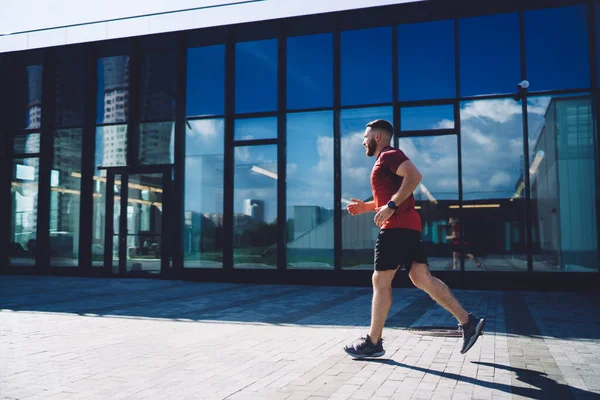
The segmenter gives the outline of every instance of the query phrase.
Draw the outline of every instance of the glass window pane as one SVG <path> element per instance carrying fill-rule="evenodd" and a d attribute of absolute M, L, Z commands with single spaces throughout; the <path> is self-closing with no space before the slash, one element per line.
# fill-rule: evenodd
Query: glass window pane
<path fill-rule="evenodd" d="M 174 122 L 157 122 L 153 123 L 142 123 L 139 127 L 139 162 L 144 165 L 171 164 L 174 162 Z"/>
<path fill-rule="evenodd" d="M 204 120 L 188 121 L 186 130 L 185 171 L 185 219 L 183 235 L 184 268 L 223 268 L 223 198 L 224 182 L 223 178 L 224 156 L 224 122 L 221 118 L 213 120 Z"/>
<path fill-rule="evenodd" d="M 528 99 L 530 150 L 530 177 L 534 259 L 534 271 L 594 272 L 598 269 L 596 189 L 596 156 L 592 118 L 592 103 L 590 95 L 580 95 L 575 97 L 559 96 L 533 97 Z"/>
<path fill-rule="evenodd" d="M 454 97 L 456 93 L 455 84 L 455 61 L 454 24 L 452 20 L 435 22 L 401 25 L 397 27 L 398 43 L 398 88 L 399 100 L 405 101 L 433 99 Z M 379 54 L 370 51 L 366 54 Z"/>
<path fill-rule="evenodd" d="M 504 270 L 527 271 L 527 253 L 525 240 L 526 230 L 524 211 L 524 196 L 519 194 L 519 188 L 522 181 L 523 155 L 522 109 L 520 104 L 511 99 L 503 100 L 485 100 L 461 103 L 461 118 L 463 189 L 464 207 L 460 224 L 464 241 L 469 244 L 465 247 L 466 254 L 472 254 L 490 270 Z M 464 265 L 466 269 L 477 269 L 476 264 L 467 258 Z"/>
<path fill-rule="evenodd" d="M 443 105 L 441 106 L 415 107 L 405 107 L 401 108 L 401 131 L 422 130 L 449 129 L 454 129 L 454 109 L 453 105 Z"/>
<path fill-rule="evenodd" d="M 96 127 L 96 138 L 95 161 L 96 167 L 101 166 L 105 167 L 114 166 L 122 166 L 127 165 L 127 125 L 111 125 L 111 126 Z"/>
<path fill-rule="evenodd" d="M 235 165 L 234 188 L 234 230 L 233 234 L 234 262 L 234 268 L 276 268 L 277 258 L 277 146 L 272 144 L 267 146 L 244 146 L 236 147 L 234 151 Z"/>
<path fill-rule="evenodd" d="M 287 38 L 287 109 L 294 109 L 324 107 L 333 106 L 333 34 L 321 34 Z"/>
<path fill-rule="evenodd" d="M 520 50 L 519 17 L 517 13 L 463 19 L 459 21 L 460 64 L 461 96 L 470 96 L 501 93 L 513 93 L 516 89 L 516 85 L 520 80 Z"/>
<path fill-rule="evenodd" d="M 56 130 L 54 137 L 54 157 L 51 175 L 50 210 L 50 230 L 51 266 L 77 266 L 79 255 L 79 236 L 81 173 L 82 147 L 82 129 Z"/>
<path fill-rule="evenodd" d="M 124 55 L 102 58 L 98 60 L 98 82 L 97 105 L 97 124 L 110 123 L 127 122 L 128 110 L 129 80 L 129 66 L 130 68 L 129 56 Z"/>
<path fill-rule="evenodd" d="M 236 43 L 235 92 L 235 113 L 241 113 L 277 110 L 278 56 L 277 39 L 266 40 L 240 43 Z"/>
<path fill-rule="evenodd" d="M 9 264 L 16 266 L 35 266 L 37 217 L 38 180 L 39 170 L 39 158 L 28 158 L 26 159 L 17 159 L 13 160 L 13 168 L 11 186 L 12 202 L 11 225 L 11 238 L 9 258 Z"/>
<path fill-rule="evenodd" d="M 142 58 L 140 112 L 141 121 L 145 122 L 150 121 L 161 121 L 174 120 L 175 116 L 175 100 L 177 63 L 173 61 L 177 59 L 175 51 L 160 52 L 144 54 Z"/>
<path fill-rule="evenodd" d="M 14 154 L 34 154 L 40 152 L 40 133 L 32 133 L 30 134 L 19 134 L 14 136 L 13 141 L 13 148 Z"/>
<path fill-rule="evenodd" d="M 373 221 L 374 213 L 369 213 L 353 216 L 348 213 L 346 208 L 352 198 L 368 201 L 372 200 L 372 191 L 370 181 L 370 174 L 376 159 L 367 157 L 362 142 L 367 123 L 376 119 L 383 119 L 393 122 L 392 107 L 378 107 L 371 108 L 342 110 L 340 118 L 341 132 L 341 158 L 342 222 L 342 255 L 341 259 L 342 267 L 349 268 L 373 269 L 374 248 L 379 229 Z"/>
<path fill-rule="evenodd" d="M 392 102 L 392 42 L 391 27 L 347 31 L 341 32 L 341 105 L 353 105 Z"/>
<path fill-rule="evenodd" d="M 589 58 L 586 7 L 582 6 L 569 7 L 530 11 L 525 13 L 525 35 L 527 58 L 527 77 L 530 82 L 530 90 L 535 91 L 589 87 Z"/>
<path fill-rule="evenodd" d="M 187 90 L 186 115 L 189 117 L 193 116 L 220 115 L 224 115 L 225 89 L 225 46 L 223 45 L 205 47 L 191 48 L 187 50 Z"/>
<path fill-rule="evenodd" d="M 234 138 L 236 140 L 246 140 L 269 139 L 277 138 L 277 117 L 266 117 L 264 118 L 241 119 L 235 120 L 234 131 L 235 129 Z"/>
<path fill-rule="evenodd" d="M 84 91 L 85 86 L 84 75 L 84 60 L 77 53 L 69 51 L 63 51 L 57 56 L 56 67 L 56 76 L 55 80 L 56 92 L 56 119 L 55 124 L 58 127 L 73 126 L 83 125 Z"/>
<path fill-rule="evenodd" d="M 288 268 L 333 268 L 334 263 L 333 252 L 334 246 L 333 185 L 333 111 L 290 114 L 287 117 L 287 230 L 287 248 Z"/>
<path fill-rule="evenodd" d="M 398 146 L 415 165 L 423 176 L 421 183 L 414 192 L 416 207 L 421 217 L 422 223 L 422 239 L 425 245 L 430 269 L 435 270 L 458 270 L 460 266 L 453 256 L 453 241 L 446 237 L 452 235 L 448 225 L 449 218 L 453 216 L 454 210 L 448 207 L 458 203 L 458 158 L 457 137 L 453 135 L 444 136 L 400 138 Z"/>
<path fill-rule="evenodd" d="M 28 65 L 17 69 L 13 78 L 15 87 L 16 119 L 14 126 L 14 130 L 29 129 L 40 129 L 41 125 L 42 97 L 42 82 L 43 68 L 41 64 L 39 65 Z"/>

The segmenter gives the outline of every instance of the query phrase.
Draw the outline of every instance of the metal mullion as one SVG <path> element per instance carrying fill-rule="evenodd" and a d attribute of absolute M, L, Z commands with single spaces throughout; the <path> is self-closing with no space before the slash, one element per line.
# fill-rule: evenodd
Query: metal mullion
<path fill-rule="evenodd" d="M 14 153 L 11 158 L 14 159 L 21 159 L 36 158 L 40 158 L 42 154 L 43 153 Z"/>
<path fill-rule="evenodd" d="M 246 113 L 239 113 L 234 115 L 235 120 L 236 119 L 243 119 L 260 118 L 271 117 L 275 117 L 279 114 L 277 110 L 274 111 L 265 111 Z"/>
<path fill-rule="evenodd" d="M 590 81 L 592 89 L 592 122 L 593 136 L 595 143 L 595 156 L 596 200 L 597 248 L 600 249 L 600 201 L 597 199 L 600 199 L 600 141 L 598 135 L 598 62 L 598 56 L 596 53 L 597 40 L 596 39 L 596 19 L 595 8 L 599 6 L 592 2 L 588 4 L 588 27 L 590 70 Z M 600 273 L 600 251 L 596 253 L 598 257 L 597 264 L 599 266 L 597 271 Z"/>
<path fill-rule="evenodd" d="M 234 147 L 243 146 L 251 146 L 272 145 L 277 145 L 279 139 L 275 138 L 276 139 L 265 139 L 243 140 L 234 140 L 232 144 Z M 284 120 L 285 122 L 285 117 Z"/>
<path fill-rule="evenodd" d="M 185 117 L 186 121 L 209 120 L 220 119 L 224 119 L 225 115 L 218 114 L 220 115 L 218 115 L 196 116 L 187 116 Z M 187 54 L 186 57 L 187 59 Z"/>
<path fill-rule="evenodd" d="M 532 247 L 532 232 L 531 209 L 529 169 L 529 144 L 528 121 L 528 113 L 527 102 L 528 94 L 524 93 L 521 102 L 522 109 L 523 143 L 523 152 L 524 158 L 523 173 L 525 197 L 525 212 L 526 234 L 527 269 L 529 273 L 533 272 Z M 527 79 L 526 58 L 525 25 L 525 18 L 524 13 L 522 10 L 519 14 L 520 46 L 521 80 Z"/>
<path fill-rule="evenodd" d="M 342 271 L 342 221 L 341 198 L 341 172 L 341 107 L 341 33 L 337 23 L 333 35 L 333 71 L 334 123 L 333 130 L 334 142 L 333 157 L 334 181 L 334 271 Z"/>
<path fill-rule="evenodd" d="M 176 97 L 175 134 L 174 178 L 169 195 L 172 207 L 171 214 L 175 220 L 176 232 L 167 232 L 174 240 L 171 241 L 171 252 L 173 263 L 173 268 L 177 275 L 181 274 L 183 269 L 183 234 L 185 215 L 185 157 L 186 135 L 186 111 L 187 63 L 187 33 L 181 31 L 178 38 L 178 65 Z M 171 173 L 167 176 L 171 179 Z"/>
<path fill-rule="evenodd" d="M 121 185 L 120 196 L 120 205 L 119 228 L 119 233 L 118 237 L 119 243 L 119 274 L 126 274 L 127 252 L 128 219 L 128 217 L 129 178 L 129 173 L 120 174 Z"/>
<path fill-rule="evenodd" d="M 95 45 L 87 45 L 84 66 L 85 70 L 84 74 L 85 78 L 84 97 L 84 119 L 82 143 L 82 158 L 80 187 L 81 195 L 80 201 L 79 248 L 79 266 L 85 271 L 91 272 L 92 266 L 92 256 L 91 254 L 93 233 L 93 215 L 94 211 L 93 202 L 94 182 L 93 178 L 95 165 L 95 138 L 96 130 L 95 125 L 96 119 L 98 74 L 96 64 Z"/>
<path fill-rule="evenodd" d="M 42 273 L 50 273 L 50 256 L 51 256 L 49 235 L 50 227 L 50 204 L 51 198 L 50 193 L 52 164 L 53 164 L 55 111 L 56 100 L 55 95 L 56 84 L 55 79 L 55 49 L 46 49 L 44 53 L 44 58 L 42 76 L 42 107 L 38 180 L 36 243 L 35 260 L 36 258 L 36 270 Z"/>
<path fill-rule="evenodd" d="M 374 103 L 355 105 L 350 105 L 338 106 L 339 109 L 342 110 L 363 109 L 366 108 L 387 107 L 392 107 L 394 104 L 394 102 L 384 102 L 382 103 Z"/>
<path fill-rule="evenodd" d="M 234 150 L 233 143 L 234 139 L 235 75 L 235 43 L 232 28 L 228 28 L 228 37 L 225 52 L 225 110 L 224 133 L 224 186 L 223 194 L 224 198 L 223 207 L 223 267 L 225 271 L 233 271 L 233 220 L 234 204 L 233 200 L 234 192 L 234 164 Z"/>
<path fill-rule="evenodd" d="M 456 98 L 443 98 L 442 99 L 426 100 L 422 100 L 398 101 L 394 102 L 401 108 L 410 107 L 421 107 L 430 106 L 449 105 L 453 104 Z"/>
<path fill-rule="evenodd" d="M 105 221 L 104 244 L 104 270 L 106 275 L 108 276 L 112 274 L 113 264 L 114 230 L 114 200 L 115 196 L 114 189 L 114 174 L 109 170 L 106 179 L 106 188 L 105 193 L 106 197 L 105 202 Z"/>
<path fill-rule="evenodd" d="M 459 133 L 457 136 L 458 178 L 459 207 L 458 214 L 461 221 L 463 216 L 463 192 L 462 169 L 462 139 L 461 130 L 460 107 L 460 87 L 460 57 L 459 34 L 459 18 L 454 18 L 454 46 L 455 68 L 455 94 L 456 98 L 454 102 L 454 115 L 455 131 Z M 463 250 L 464 252 L 464 225 L 462 222 L 459 226 L 460 230 L 460 243 L 461 247 L 460 252 L 460 266 L 459 271 L 460 277 L 460 281 L 464 282 L 465 267 Z"/>
<path fill-rule="evenodd" d="M 278 167 L 277 174 L 279 178 L 277 181 L 277 211 L 278 219 L 277 228 L 278 232 L 277 245 L 277 269 L 284 272 L 287 268 L 287 227 L 286 204 L 287 200 L 286 185 L 286 133 L 287 81 L 286 59 L 287 57 L 287 42 L 285 38 L 283 23 L 280 23 L 279 29 L 278 48 L 278 116 L 277 124 L 278 130 Z"/>
<path fill-rule="evenodd" d="M 331 111 L 333 107 L 332 106 L 329 106 L 325 107 L 318 107 L 310 108 L 292 109 L 288 109 L 287 112 L 288 115 L 291 114 L 305 113 L 316 112 L 327 111 Z"/>
<path fill-rule="evenodd" d="M 397 148 L 399 147 L 399 139 L 401 128 L 400 108 L 398 104 L 399 92 L 399 65 L 398 37 L 397 26 L 395 23 L 392 27 L 392 75 L 393 97 L 393 119 L 392 123 L 396 133 L 394 136 L 393 146 Z"/>
<path fill-rule="evenodd" d="M 397 136 L 402 137 L 424 137 L 439 136 L 456 135 L 459 129 L 453 128 L 455 129 L 450 129 L 428 130 L 418 130 L 402 131 L 397 134 Z"/>

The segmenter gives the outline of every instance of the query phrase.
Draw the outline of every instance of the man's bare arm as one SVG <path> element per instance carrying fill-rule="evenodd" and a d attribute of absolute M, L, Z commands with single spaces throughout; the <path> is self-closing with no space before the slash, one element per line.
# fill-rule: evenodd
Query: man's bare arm
<path fill-rule="evenodd" d="M 403 181 L 398 191 L 393 195 L 391 200 L 398 206 L 404 202 L 414 191 L 418 186 L 422 179 L 422 175 L 416 167 L 411 161 L 407 160 L 400 165 L 396 172 L 397 175 L 403 177 Z"/>

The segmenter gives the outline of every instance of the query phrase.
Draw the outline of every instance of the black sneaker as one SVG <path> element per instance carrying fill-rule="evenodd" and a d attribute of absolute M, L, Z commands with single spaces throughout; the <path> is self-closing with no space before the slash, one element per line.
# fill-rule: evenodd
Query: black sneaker
<path fill-rule="evenodd" d="M 357 358 L 372 357 L 380 357 L 384 355 L 385 351 L 382 346 L 383 340 L 381 338 L 375 346 L 372 342 L 368 334 L 350 345 L 346 345 L 344 349 L 346 353 L 353 357 Z"/>
<path fill-rule="evenodd" d="M 463 340 L 463 345 L 461 350 L 461 354 L 465 354 L 475 343 L 480 335 L 482 334 L 485 324 L 485 318 L 476 318 L 473 314 L 469 313 L 469 319 L 468 323 L 459 327 L 459 330 L 462 330 Z"/>

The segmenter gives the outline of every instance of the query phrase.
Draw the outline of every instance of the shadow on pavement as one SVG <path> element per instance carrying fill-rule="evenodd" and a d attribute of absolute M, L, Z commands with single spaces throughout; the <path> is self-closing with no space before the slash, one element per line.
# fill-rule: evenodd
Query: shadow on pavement
<path fill-rule="evenodd" d="M 480 362 L 472 362 L 476 364 L 509 371 L 516 374 L 516 379 L 535 388 L 528 388 L 491 382 L 469 377 L 465 377 L 458 374 L 440 371 L 419 367 L 397 362 L 390 359 L 357 359 L 356 362 L 369 362 L 378 363 L 406 368 L 445 378 L 488 388 L 502 391 L 506 393 L 534 399 L 555 399 L 559 400 L 574 399 L 600 399 L 600 394 L 587 391 L 559 383 L 548 377 L 546 373 L 519 368 L 512 367 L 500 364 Z"/>

